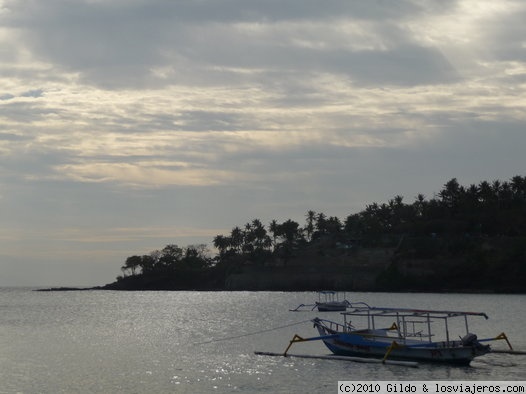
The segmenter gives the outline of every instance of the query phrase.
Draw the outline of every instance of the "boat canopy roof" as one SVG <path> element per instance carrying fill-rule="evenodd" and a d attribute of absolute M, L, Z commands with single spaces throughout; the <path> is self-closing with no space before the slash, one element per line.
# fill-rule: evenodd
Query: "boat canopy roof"
<path fill-rule="evenodd" d="M 361 305 L 356 307 L 352 305 L 353 310 L 341 313 L 344 315 L 360 316 L 395 317 L 414 317 L 437 318 L 448 318 L 462 316 L 483 316 L 486 320 L 488 317 L 485 313 L 481 312 L 456 311 L 442 310 L 413 309 L 409 308 L 374 307 L 365 306 Z"/>

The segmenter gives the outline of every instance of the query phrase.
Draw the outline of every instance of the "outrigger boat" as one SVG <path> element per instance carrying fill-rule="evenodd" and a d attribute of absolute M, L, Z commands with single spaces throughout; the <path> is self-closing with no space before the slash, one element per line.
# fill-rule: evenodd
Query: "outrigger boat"
<path fill-rule="evenodd" d="M 351 304 L 350 302 L 345 299 L 345 293 L 343 293 L 343 300 L 339 300 L 339 294 L 334 291 L 318 291 L 318 300 L 313 304 L 301 304 L 297 307 L 290 311 L 295 311 L 295 312 L 303 310 L 306 308 L 313 307 L 309 310 L 313 310 L 317 308 L 319 312 L 331 312 L 346 311 Z"/>
<path fill-rule="evenodd" d="M 344 316 L 343 323 L 317 318 L 311 320 L 321 336 L 305 339 L 296 334 L 285 351 L 284 356 L 294 342 L 321 340 L 331 352 L 338 356 L 361 357 L 400 360 L 437 362 L 467 365 L 476 357 L 481 356 L 490 352 L 490 346 L 483 343 L 495 340 L 504 339 L 512 350 L 511 345 L 504 333 L 492 338 L 479 339 L 476 335 L 469 331 L 468 318 L 477 317 L 489 318 L 485 313 L 473 312 L 371 307 L 364 303 L 350 304 L 351 311 L 340 313 Z M 435 338 L 434 331 L 438 323 L 442 323 L 444 327 L 444 336 L 439 339 Z M 459 329 L 462 325 L 464 333 L 458 340 L 451 337 L 450 330 Z M 364 328 L 355 328 L 355 320 L 365 321 Z M 387 319 L 388 325 L 383 325 Z"/>

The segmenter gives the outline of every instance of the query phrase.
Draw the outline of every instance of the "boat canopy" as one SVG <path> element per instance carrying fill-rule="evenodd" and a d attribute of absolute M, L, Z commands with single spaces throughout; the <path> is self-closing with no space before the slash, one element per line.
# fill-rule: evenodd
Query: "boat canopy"
<path fill-rule="evenodd" d="M 451 318 L 463 317 L 464 322 L 465 335 L 469 334 L 468 317 L 475 316 L 481 316 L 488 320 L 488 316 L 482 312 L 455 311 L 449 310 L 435 310 L 404 308 L 380 307 L 372 307 L 362 303 L 355 303 L 350 306 L 351 310 L 342 313 L 345 321 L 343 325 L 352 327 L 351 322 L 352 317 L 360 317 L 367 320 L 367 330 L 377 330 L 378 319 L 391 318 L 395 321 L 393 326 L 389 330 L 395 330 L 400 338 L 407 338 L 411 337 L 423 340 L 425 338 L 430 342 L 434 335 L 432 325 L 433 321 L 441 321 L 444 323 L 446 342 L 450 342 L 449 326 L 448 321 Z"/>
<path fill-rule="evenodd" d="M 353 310 L 341 313 L 345 315 L 377 316 L 390 317 L 413 316 L 415 317 L 420 316 L 434 318 L 446 318 L 462 316 L 482 316 L 486 319 L 489 318 L 486 313 L 480 312 L 455 311 L 443 310 L 430 310 L 422 309 L 402 308 L 380 307 L 372 307 L 364 305 L 361 302 L 359 306 L 354 306 L 357 304 L 351 304 L 351 308 L 355 308 Z"/>

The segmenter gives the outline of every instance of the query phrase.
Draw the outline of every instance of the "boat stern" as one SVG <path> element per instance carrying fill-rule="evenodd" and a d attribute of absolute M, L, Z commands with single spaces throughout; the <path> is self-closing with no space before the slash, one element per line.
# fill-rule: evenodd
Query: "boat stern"
<path fill-rule="evenodd" d="M 468 333 L 463 337 L 462 337 L 460 341 L 462 346 L 467 347 L 471 347 L 472 351 L 473 357 L 476 357 L 484 355 L 490 352 L 491 348 L 489 344 L 482 344 L 478 339 L 477 335 L 472 333 Z"/>

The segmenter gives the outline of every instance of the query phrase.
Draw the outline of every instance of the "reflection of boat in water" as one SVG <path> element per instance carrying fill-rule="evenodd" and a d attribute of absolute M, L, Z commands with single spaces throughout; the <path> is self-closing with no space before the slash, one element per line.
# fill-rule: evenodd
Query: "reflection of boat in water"
<path fill-rule="evenodd" d="M 301 304 L 297 307 L 290 311 L 300 311 L 310 307 L 312 311 L 317 308 L 319 312 L 325 312 L 346 311 L 351 304 L 350 302 L 345 299 L 345 291 L 340 301 L 340 293 L 333 291 L 318 291 L 318 300 L 313 304 Z"/>
<path fill-rule="evenodd" d="M 285 352 L 285 354 L 293 343 L 306 341 L 321 340 L 331 352 L 338 356 L 367 357 L 386 359 L 418 361 L 427 361 L 460 364 L 469 364 L 472 359 L 490 352 L 490 346 L 483 343 L 500 339 L 506 340 L 511 347 L 504 333 L 492 338 L 480 339 L 474 334 L 469 332 L 468 318 L 477 317 L 483 317 L 488 318 L 486 314 L 475 312 L 445 311 L 399 308 L 386 308 L 370 307 L 364 304 L 349 304 L 351 311 L 342 313 L 344 318 L 342 323 L 316 318 L 311 320 L 321 336 L 304 339 L 296 335 Z M 459 339 L 453 339 L 450 335 L 451 330 L 462 330 L 463 334 Z M 437 339 L 439 324 L 444 326 L 442 330 L 443 336 Z M 357 329 L 358 322 L 362 323 L 363 327 Z"/>

